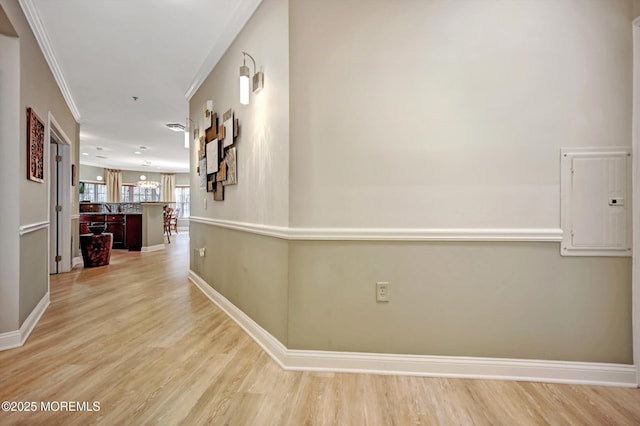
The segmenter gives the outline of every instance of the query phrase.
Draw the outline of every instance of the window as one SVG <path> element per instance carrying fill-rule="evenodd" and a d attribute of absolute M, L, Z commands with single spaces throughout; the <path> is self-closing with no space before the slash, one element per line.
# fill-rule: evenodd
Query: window
<path fill-rule="evenodd" d="M 188 218 L 190 215 L 190 187 L 186 186 L 177 186 L 175 189 L 175 196 L 176 204 L 175 208 L 179 210 L 179 218 Z"/>
<path fill-rule="evenodd" d="M 143 189 L 135 185 L 128 184 L 124 184 L 121 188 L 121 202 L 146 202 L 159 201 L 160 195 L 160 188 L 156 189 Z"/>
<path fill-rule="evenodd" d="M 80 188 L 82 192 L 80 194 L 80 201 L 99 202 L 106 202 L 106 184 L 102 183 L 96 183 L 80 182 Z"/>

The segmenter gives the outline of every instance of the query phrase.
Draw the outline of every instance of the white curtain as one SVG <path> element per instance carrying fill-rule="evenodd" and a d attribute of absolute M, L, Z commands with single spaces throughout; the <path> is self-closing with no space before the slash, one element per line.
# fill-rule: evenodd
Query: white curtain
<path fill-rule="evenodd" d="M 105 169 L 106 180 L 107 194 L 107 202 L 115 203 L 119 203 L 121 199 L 122 174 L 120 170 L 109 169 Z"/>
<path fill-rule="evenodd" d="M 162 189 L 161 196 L 161 201 L 166 202 L 175 202 L 175 178 L 176 178 L 175 174 L 161 174 L 161 185 Z"/>

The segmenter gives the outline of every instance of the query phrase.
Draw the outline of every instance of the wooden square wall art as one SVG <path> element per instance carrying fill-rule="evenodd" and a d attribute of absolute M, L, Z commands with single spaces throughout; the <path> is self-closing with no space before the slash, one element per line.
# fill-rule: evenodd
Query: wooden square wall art
<path fill-rule="evenodd" d="M 32 108 L 28 108 L 27 111 L 27 170 L 27 179 L 40 183 L 44 183 L 44 149 L 45 127 L 43 122 L 37 115 Z"/>
<path fill-rule="evenodd" d="M 218 169 L 216 181 L 219 182 L 223 182 L 226 178 L 226 176 L 227 166 L 225 161 L 221 161 L 220 164 L 219 171 Z"/>
<path fill-rule="evenodd" d="M 214 140 L 206 144 L 206 164 L 207 162 L 206 172 L 207 174 L 216 173 L 218 170 L 219 163 L 219 159 L 218 140 L 214 138 Z"/>
<path fill-rule="evenodd" d="M 223 185 L 233 185 L 237 184 L 237 170 L 236 151 L 236 147 L 232 147 L 227 150 L 225 155 L 225 159 L 224 163 L 225 163 L 227 167 L 226 174 L 226 178 Z"/>
<path fill-rule="evenodd" d="M 206 163 L 206 159 L 203 159 L 199 160 L 199 187 L 204 190 L 207 186 L 207 180 Z"/>
<path fill-rule="evenodd" d="M 227 148 L 234 144 L 233 131 L 234 124 L 233 121 L 233 116 L 231 116 L 231 117 L 224 121 L 223 125 L 225 138 L 224 139 L 224 148 Z"/>
<path fill-rule="evenodd" d="M 199 159 L 202 159 L 206 157 L 206 153 L 205 146 L 206 145 L 205 136 L 203 135 L 199 137 Z"/>
<path fill-rule="evenodd" d="M 224 187 L 222 183 L 223 182 L 216 182 L 216 188 L 214 194 L 214 201 L 224 201 Z"/>
<path fill-rule="evenodd" d="M 218 138 L 218 122 L 217 113 L 212 113 L 212 120 L 211 118 L 212 125 L 208 128 L 206 129 L 205 134 L 206 138 L 206 142 L 209 142 L 213 140 Z"/>

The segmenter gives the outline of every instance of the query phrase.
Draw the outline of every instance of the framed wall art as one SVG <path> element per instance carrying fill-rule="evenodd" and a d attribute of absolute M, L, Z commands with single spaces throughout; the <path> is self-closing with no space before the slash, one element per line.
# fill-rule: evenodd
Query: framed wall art
<path fill-rule="evenodd" d="M 27 108 L 27 115 L 27 178 L 32 181 L 43 183 L 44 181 L 44 149 L 45 127 L 43 122 L 31 108 Z"/>

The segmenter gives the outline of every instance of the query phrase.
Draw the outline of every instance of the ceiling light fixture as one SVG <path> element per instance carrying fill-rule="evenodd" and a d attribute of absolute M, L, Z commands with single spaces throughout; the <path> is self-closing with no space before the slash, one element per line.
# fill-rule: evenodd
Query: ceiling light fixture
<path fill-rule="evenodd" d="M 96 176 L 96 178 L 98 181 L 102 181 L 103 179 L 104 178 L 100 175 Z"/>
<path fill-rule="evenodd" d="M 90 154 L 86 152 L 83 152 L 82 154 L 83 156 L 87 156 Z"/>
<path fill-rule="evenodd" d="M 185 130 L 185 126 L 181 124 L 175 123 L 169 123 L 171 124 L 166 124 L 166 127 L 170 128 L 172 130 L 178 132 L 182 132 Z"/>
<path fill-rule="evenodd" d="M 145 189 L 158 189 L 160 185 L 159 186 L 159 182 L 155 181 L 146 180 L 142 180 L 137 182 L 137 186 L 140 188 Z"/>
<path fill-rule="evenodd" d="M 139 155 L 141 155 L 141 152 L 139 151 L 135 151 L 134 154 Z"/>
<path fill-rule="evenodd" d="M 150 189 L 154 190 L 159 188 L 160 184 L 158 181 L 147 180 L 147 177 L 143 174 L 142 174 L 139 181 L 137 182 L 137 186 L 142 189 Z M 150 166 L 151 162 L 143 158 L 143 165 L 142 163 L 143 168 Z M 140 148 L 143 152 L 147 148 L 141 146 Z"/>
<path fill-rule="evenodd" d="M 243 51 L 243 64 L 240 68 L 240 103 L 243 105 L 249 105 L 249 83 L 250 71 L 248 66 L 246 66 L 246 57 L 248 56 L 251 60 L 253 64 L 254 72 L 252 79 L 253 86 L 251 90 L 255 93 L 257 93 L 264 88 L 264 72 L 256 72 L 256 64 L 254 58 L 248 53 Z"/>

